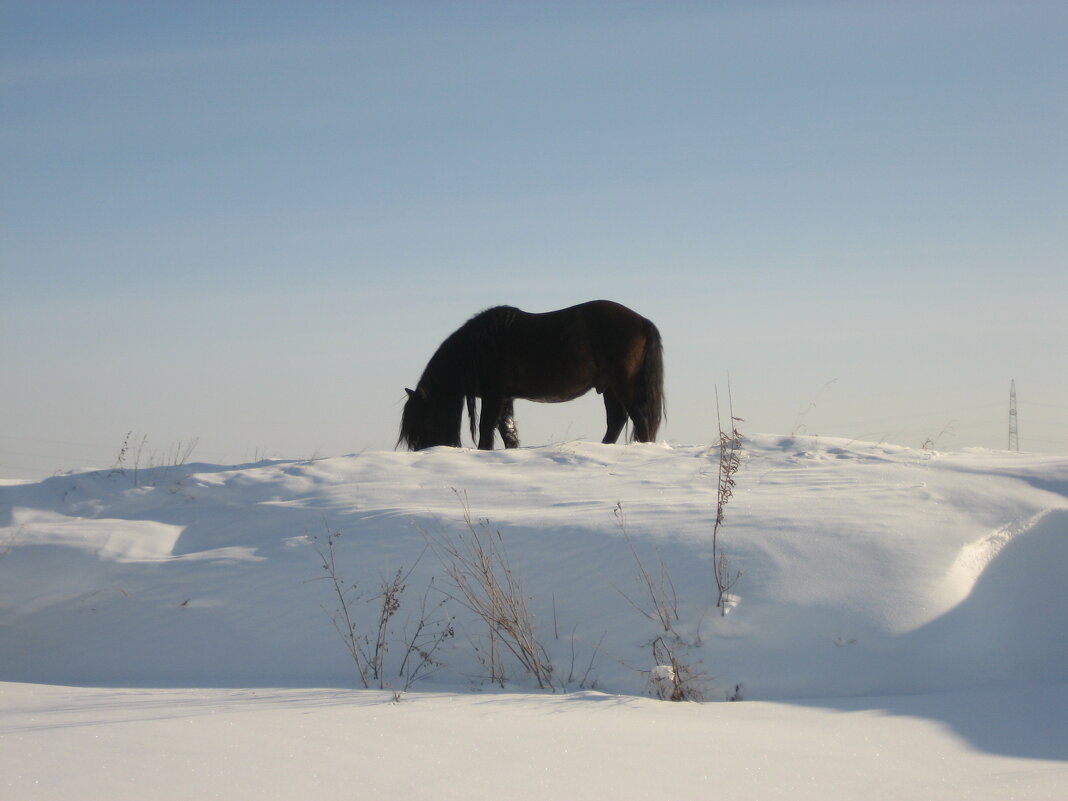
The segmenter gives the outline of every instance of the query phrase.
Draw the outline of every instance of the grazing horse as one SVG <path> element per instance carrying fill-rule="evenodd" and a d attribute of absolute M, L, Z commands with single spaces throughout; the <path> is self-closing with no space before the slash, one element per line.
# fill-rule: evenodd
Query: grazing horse
<path fill-rule="evenodd" d="M 446 339 L 431 358 L 414 390 L 406 389 L 408 397 L 402 413 L 399 441 L 413 451 L 438 445 L 461 446 L 461 415 L 466 402 L 472 439 L 476 437 L 475 397 L 481 398 L 481 417 L 477 424 L 479 449 L 493 450 L 494 430 L 499 430 L 506 447 L 515 448 L 520 444 L 513 414 L 513 400 L 519 398 L 542 402 L 563 402 L 577 398 L 593 388 L 603 395 L 608 426 L 602 442 L 615 444 L 629 416 L 633 423 L 634 439 L 644 442 L 655 440 L 664 409 L 662 343 L 654 323 L 616 302 L 598 300 L 547 313 L 529 313 L 510 306 L 493 307 L 476 315 Z"/>

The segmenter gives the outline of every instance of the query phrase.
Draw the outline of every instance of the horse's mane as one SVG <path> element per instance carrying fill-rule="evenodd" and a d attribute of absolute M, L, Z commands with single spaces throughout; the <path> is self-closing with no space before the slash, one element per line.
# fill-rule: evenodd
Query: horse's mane
<path fill-rule="evenodd" d="M 433 395 L 448 398 L 463 397 L 467 407 L 472 439 L 476 439 L 477 419 L 475 411 L 475 398 L 479 395 L 485 376 L 493 371 L 498 354 L 501 335 L 522 311 L 512 306 L 497 306 L 485 310 L 475 315 L 443 341 L 429 361 L 418 383 Z"/>

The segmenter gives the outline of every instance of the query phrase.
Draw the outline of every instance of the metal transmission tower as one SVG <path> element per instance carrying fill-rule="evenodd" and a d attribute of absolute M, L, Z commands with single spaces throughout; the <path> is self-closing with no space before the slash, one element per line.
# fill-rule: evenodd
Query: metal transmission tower
<path fill-rule="evenodd" d="M 1019 451 L 1016 396 L 1015 382 L 1013 378 L 1010 387 L 1009 416 L 1008 450 L 1013 451 Z"/>

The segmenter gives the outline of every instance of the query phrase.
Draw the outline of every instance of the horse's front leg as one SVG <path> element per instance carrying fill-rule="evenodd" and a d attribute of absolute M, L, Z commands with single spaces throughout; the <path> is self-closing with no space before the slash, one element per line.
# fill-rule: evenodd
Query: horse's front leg
<path fill-rule="evenodd" d="M 479 439 L 478 448 L 482 450 L 492 450 L 494 446 L 494 432 L 500 418 L 504 401 L 501 397 L 492 395 L 483 395 L 482 400 L 481 414 L 479 422 Z"/>
<path fill-rule="evenodd" d="M 498 418 L 497 428 L 501 435 L 506 448 L 516 448 L 520 444 L 517 427 L 514 419 L 513 404 L 513 399 L 506 399 L 501 406 L 501 411 Z"/>
<path fill-rule="evenodd" d="M 628 414 L 626 407 L 613 389 L 605 389 L 603 396 L 606 410 L 607 426 L 606 434 L 602 440 L 604 444 L 615 444 L 626 423 Z"/>

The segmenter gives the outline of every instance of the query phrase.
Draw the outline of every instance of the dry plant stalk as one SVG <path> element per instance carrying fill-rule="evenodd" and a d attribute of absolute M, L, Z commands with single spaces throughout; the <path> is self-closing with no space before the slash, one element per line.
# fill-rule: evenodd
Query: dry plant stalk
<path fill-rule="evenodd" d="M 732 401 L 728 382 L 731 429 L 729 433 L 723 430 L 719 415 L 718 388 L 716 392 L 717 406 L 717 425 L 719 429 L 719 456 L 717 490 L 717 510 L 713 529 L 712 544 L 714 575 L 718 591 L 717 607 L 721 609 L 721 614 L 725 615 L 727 611 L 726 603 L 731 589 L 741 576 L 740 570 L 732 573 L 726 553 L 720 552 L 718 538 L 725 515 L 725 508 L 732 496 L 735 485 L 734 475 L 740 466 L 740 454 L 743 438 L 737 428 L 737 423 L 744 420 L 733 415 Z"/>
<path fill-rule="evenodd" d="M 352 594 L 356 589 L 356 585 L 345 587 L 336 567 L 336 542 L 341 532 L 331 530 L 327 525 L 326 548 L 322 546 L 317 538 L 312 538 L 312 544 L 322 562 L 322 567 L 326 574 L 325 579 L 330 582 L 337 602 L 335 612 L 331 614 L 331 620 L 337 632 L 343 641 L 364 687 L 369 687 L 368 672 L 360 645 L 358 632 L 350 613 L 350 607 L 353 601 Z"/>
<path fill-rule="evenodd" d="M 470 610 L 487 625 L 490 641 L 488 664 L 491 680 L 503 686 L 504 676 L 498 652 L 503 646 L 535 681 L 540 689 L 555 689 L 552 682 L 552 668 L 547 652 L 537 638 L 522 581 L 510 566 L 499 531 L 489 532 L 485 524 L 476 525 L 472 519 L 466 495 L 454 490 L 461 501 L 466 531 L 454 539 L 443 535 L 431 541 L 446 572 L 458 592 L 454 599 Z"/>
<path fill-rule="evenodd" d="M 405 679 L 405 691 L 419 679 L 431 675 L 441 668 L 442 664 L 435 659 L 435 653 L 446 641 L 456 635 L 451 619 L 446 616 L 444 622 L 431 623 L 432 612 L 440 610 L 444 605 L 446 600 L 443 596 L 433 611 L 428 611 L 428 601 L 433 582 L 431 578 L 431 583 L 424 594 L 418 621 L 413 634 L 407 641 L 406 651 L 398 672 L 399 676 Z"/>
<path fill-rule="evenodd" d="M 162 461 L 157 461 L 157 452 L 153 450 L 149 452 L 146 466 L 142 461 L 147 442 L 147 435 L 142 435 L 133 452 L 132 479 L 134 487 L 141 487 L 141 478 L 140 473 L 144 470 L 151 470 L 160 467 L 164 468 L 155 478 L 151 487 L 165 482 L 171 469 L 182 467 L 187 463 L 198 443 L 198 438 L 193 438 L 187 442 L 180 440 L 167 451 Z M 127 456 L 131 451 L 131 438 L 134 432 L 129 430 L 126 435 L 113 466 L 108 473 L 108 477 L 125 476 L 127 472 Z"/>
<path fill-rule="evenodd" d="M 648 596 L 648 606 L 635 601 L 620 589 L 620 594 L 641 614 L 659 624 L 665 632 L 679 638 L 674 627 L 679 620 L 677 592 L 662 558 L 658 554 L 659 575 L 655 576 L 647 567 L 637 552 L 627 530 L 626 517 L 620 500 L 613 511 L 620 529 L 627 542 Z"/>
<path fill-rule="evenodd" d="M 679 621 L 678 596 L 663 559 L 658 556 L 659 574 L 650 571 L 638 554 L 627 532 L 622 502 L 618 502 L 614 512 L 620 529 L 627 541 L 647 595 L 645 601 L 639 602 L 619 590 L 620 594 L 640 613 L 660 626 L 662 631 L 651 643 L 654 666 L 648 673 L 649 685 L 654 695 L 661 700 L 681 701 L 686 700 L 697 701 L 703 698 L 700 688 L 701 677 L 679 656 L 688 650 L 690 643 L 679 634 L 675 627 Z"/>
<path fill-rule="evenodd" d="M 703 695 L 697 686 L 700 677 L 693 671 L 689 665 L 679 660 L 674 646 L 659 636 L 652 644 L 655 668 L 650 672 L 650 681 L 658 698 L 662 700 L 681 701 L 703 701 Z"/>
<path fill-rule="evenodd" d="M 406 588 L 406 576 L 402 568 L 398 568 L 392 579 L 381 579 L 382 592 L 370 600 L 381 600 L 377 625 L 377 634 L 373 646 L 365 655 L 371 670 L 372 678 L 378 680 L 380 689 L 384 688 L 385 671 L 384 666 L 389 640 L 390 621 L 400 608 L 400 600 Z"/>
<path fill-rule="evenodd" d="M 407 571 L 400 567 L 391 577 L 381 578 L 381 592 L 369 598 L 359 596 L 357 584 L 346 585 L 338 572 L 336 553 L 340 532 L 331 530 L 324 520 L 326 531 L 325 547 L 318 538 L 310 538 L 321 561 L 325 579 L 330 583 L 336 602 L 333 612 L 327 610 L 335 629 L 343 641 L 363 686 L 368 689 L 376 681 L 379 689 L 386 689 L 386 660 L 392 632 L 392 621 L 401 608 L 402 598 L 407 588 L 407 581 L 416 565 Z M 432 619 L 431 614 L 441 609 L 444 600 L 428 613 L 429 587 L 425 593 L 415 633 L 406 640 L 405 653 L 397 676 L 405 679 L 404 690 L 408 690 L 415 681 L 436 671 L 441 665 L 433 658 L 436 652 L 454 633 L 451 620 Z M 377 603 L 377 617 L 373 634 L 362 632 L 352 613 L 359 605 Z"/>

